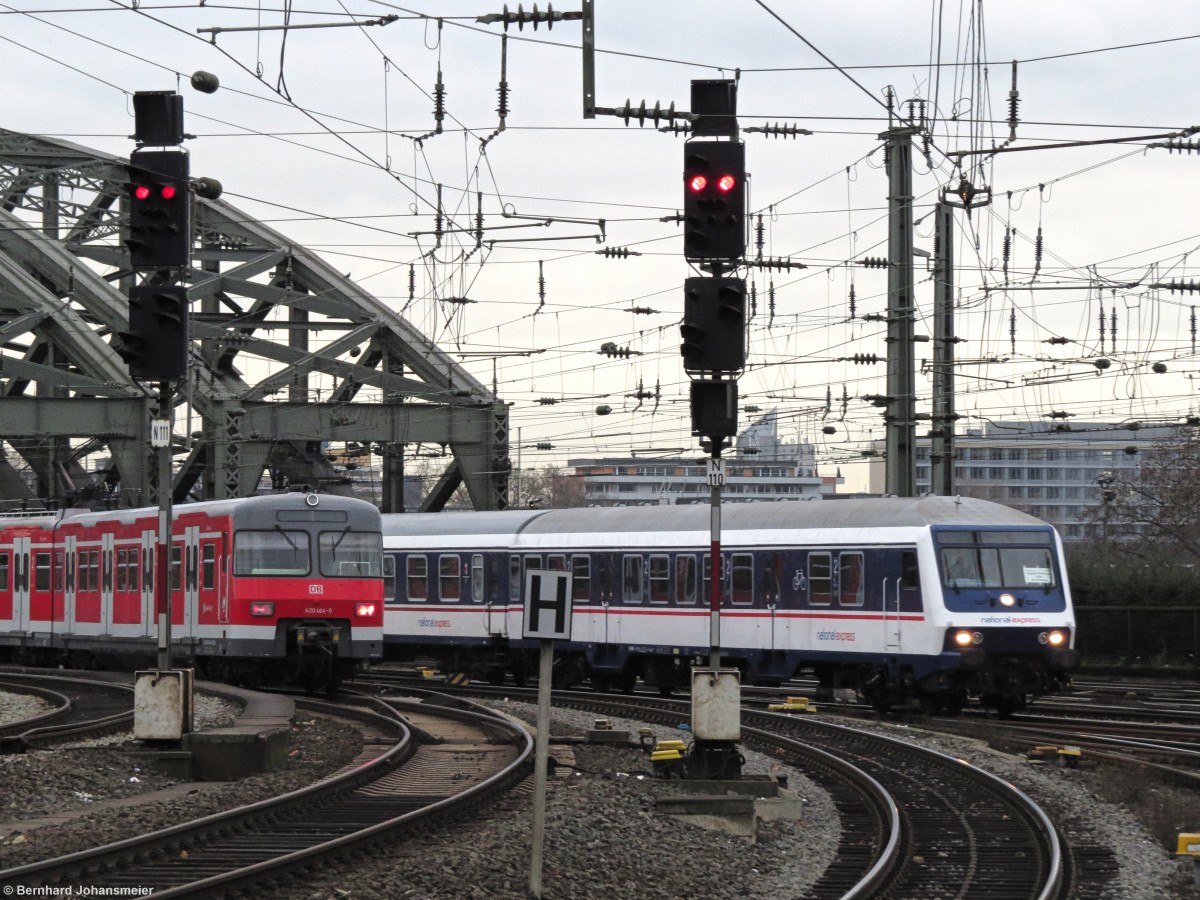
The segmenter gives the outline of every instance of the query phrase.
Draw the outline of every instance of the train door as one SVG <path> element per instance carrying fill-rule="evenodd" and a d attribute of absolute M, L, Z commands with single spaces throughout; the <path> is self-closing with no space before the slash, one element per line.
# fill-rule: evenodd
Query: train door
<path fill-rule="evenodd" d="M 187 526 L 184 533 L 183 614 L 180 623 L 184 628 L 186 634 L 191 636 L 199 619 L 198 615 L 200 592 L 200 526 Z"/>
<path fill-rule="evenodd" d="M 0 544 L 0 631 L 7 631 L 15 628 L 15 606 L 14 599 L 15 589 L 12 544 L 6 545 Z"/>
<path fill-rule="evenodd" d="M 227 535 L 223 533 L 219 542 L 214 544 L 217 554 L 217 595 L 216 599 L 218 623 L 225 624 L 229 622 L 229 598 L 230 588 L 228 576 L 229 569 L 227 553 Z M 390 594 L 385 597 L 385 601 L 395 599 L 395 557 L 387 556 L 384 560 L 385 575 L 390 562 L 391 582 Z"/>
<path fill-rule="evenodd" d="M 110 532 L 101 533 L 100 563 L 101 567 L 100 580 L 100 634 L 110 634 L 113 630 L 114 580 L 113 574 L 114 552 L 114 535 Z"/>
<path fill-rule="evenodd" d="M 30 627 L 31 577 L 31 538 L 27 536 L 14 537 L 13 550 L 13 622 L 15 631 L 27 631 Z"/>
<path fill-rule="evenodd" d="M 147 530 L 140 534 L 140 580 L 143 635 L 148 637 L 157 635 L 158 631 L 154 585 L 155 559 L 157 541 L 155 532 Z"/>
<path fill-rule="evenodd" d="M 520 557 L 513 553 L 508 560 L 509 567 L 507 595 L 500 593 L 500 604 L 493 603 L 493 594 L 489 592 L 485 608 L 486 631 L 489 636 L 502 637 L 507 636 L 508 609 L 511 607 L 523 611 Z"/>
<path fill-rule="evenodd" d="M 920 588 L 917 570 L 916 554 L 914 550 L 904 550 L 900 555 L 900 571 L 890 578 L 883 578 L 883 610 L 885 631 L 884 640 L 884 649 L 888 652 L 898 652 L 903 651 L 904 611 L 920 607 Z"/>
<path fill-rule="evenodd" d="M 78 590 L 78 569 L 77 536 L 73 534 L 65 534 L 64 539 L 65 575 L 65 586 L 63 603 L 64 607 L 64 632 L 69 634 L 75 631 L 77 588 Z"/>

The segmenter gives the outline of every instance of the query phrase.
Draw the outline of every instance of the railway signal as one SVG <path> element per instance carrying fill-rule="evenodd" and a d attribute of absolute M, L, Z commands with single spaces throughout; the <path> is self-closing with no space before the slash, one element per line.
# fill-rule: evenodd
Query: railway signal
<path fill-rule="evenodd" d="M 746 287 L 744 279 L 724 277 L 720 278 L 694 277 L 685 280 L 684 318 L 681 327 L 681 351 L 686 372 L 735 373 L 744 368 L 746 355 L 745 340 L 745 319 Z"/>
<path fill-rule="evenodd" d="M 731 141 L 693 141 L 685 145 L 684 176 L 684 254 L 687 259 L 734 260 L 744 256 L 746 247 L 746 192 L 745 149 L 743 143 Z"/>
<path fill-rule="evenodd" d="M 171 285 L 141 285 L 131 288 L 129 298 L 129 330 L 118 335 L 117 353 L 127 362 L 131 377 L 138 379 L 159 380 L 180 377 L 186 372 L 188 348 L 188 306 L 186 287 Z"/>
<path fill-rule="evenodd" d="M 192 244 L 191 209 L 191 192 L 189 178 L 189 156 L 184 150 L 136 150 L 130 155 L 129 182 L 130 222 L 128 244 L 131 268 L 158 270 L 183 267 L 190 264 Z"/>

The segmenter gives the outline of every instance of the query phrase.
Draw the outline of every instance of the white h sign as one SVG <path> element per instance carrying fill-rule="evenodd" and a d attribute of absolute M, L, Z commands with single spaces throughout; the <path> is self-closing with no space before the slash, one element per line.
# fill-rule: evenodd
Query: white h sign
<path fill-rule="evenodd" d="M 571 573 L 566 571 L 528 569 L 525 574 L 523 637 L 553 640 L 569 640 L 571 635 Z"/>

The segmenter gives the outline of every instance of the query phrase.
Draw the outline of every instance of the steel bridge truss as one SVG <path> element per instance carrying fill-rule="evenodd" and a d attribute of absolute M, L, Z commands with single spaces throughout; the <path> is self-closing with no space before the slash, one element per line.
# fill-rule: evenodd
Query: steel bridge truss
<path fill-rule="evenodd" d="M 340 494 L 353 491 L 322 450 L 325 441 L 382 457 L 381 504 L 385 512 L 403 509 L 405 446 L 419 444 L 448 449 L 450 461 L 420 507 L 439 510 L 461 483 L 477 510 L 507 506 L 509 455 L 507 406 L 400 315 L 311 252 L 225 202 L 195 198 L 192 266 L 182 272 L 191 311 L 188 374 L 174 387 L 173 500 L 253 495 L 268 471 L 275 485 L 307 486 Z M 128 290 L 136 281 L 123 240 L 127 235 L 127 160 L 69 143 L 0 129 L 0 501 L 29 503 L 99 499 L 125 507 L 158 503 L 157 465 L 150 444 L 150 422 L 157 412 L 157 386 L 134 381 L 112 345 L 114 335 L 128 327 Z M 87 472 L 82 461 L 107 454 L 112 464 L 100 476 Z"/>

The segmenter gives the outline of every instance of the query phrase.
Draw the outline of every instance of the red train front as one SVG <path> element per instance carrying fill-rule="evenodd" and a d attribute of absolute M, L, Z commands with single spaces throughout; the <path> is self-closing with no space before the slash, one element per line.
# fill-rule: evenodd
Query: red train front
<path fill-rule="evenodd" d="M 381 653 L 383 584 L 379 511 L 364 501 L 328 495 L 288 494 L 178 505 L 173 512 L 169 586 L 171 590 L 173 665 L 195 665 L 211 677 L 233 680 L 281 679 L 310 686 L 331 685 Z M 154 553 L 157 545 L 158 509 L 147 508 L 101 512 L 13 515 L 0 518 L 0 657 L 36 663 L 84 662 L 93 658 L 141 665 L 155 656 L 158 634 L 154 595 Z"/>

